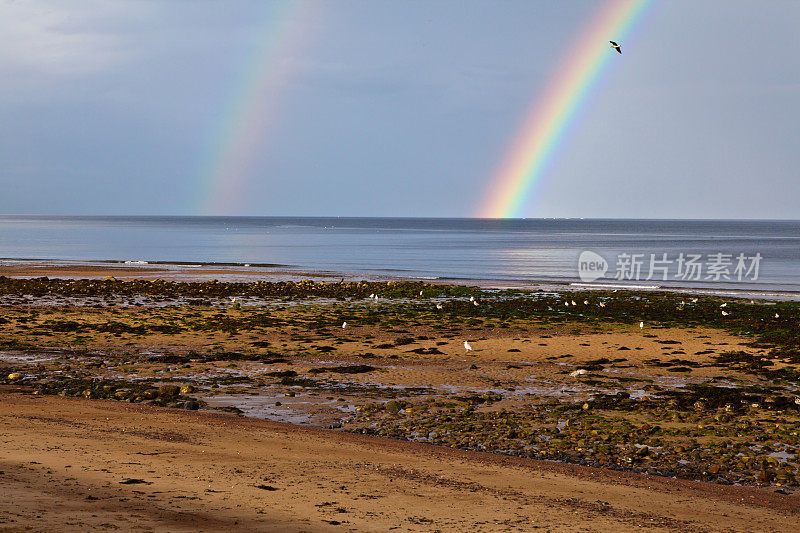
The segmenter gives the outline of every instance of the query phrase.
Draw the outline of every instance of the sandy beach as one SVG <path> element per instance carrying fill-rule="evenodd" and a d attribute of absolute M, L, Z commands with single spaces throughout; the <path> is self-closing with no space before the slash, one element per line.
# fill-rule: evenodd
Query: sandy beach
<path fill-rule="evenodd" d="M 28 271 L 0 279 L 0 392 L 3 493 L 14 495 L 0 506 L 0 526 L 9 530 L 100 530 L 491 531 L 570 530 L 789 531 L 796 521 L 800 421 L 794 327 L 800 312 L 794 302 L 761 302 L 667 293 L 503 291 L 416 282 L 262 281 L 242 283 L 141 278 L 134 266 L 128 281 L 115 270 L 95 271 L 90 279 L 44 279 Z"/>
<path fill-rule="evenodd" d="M 516 458 L 314 429 L 247 418 L 123 404 L 109 401 L 29 396 L 4 388 L 2 399 L 2 445 L 0 486 L 7 497 L 0 502 L 0 527 L 6 530 L 63 531 L 109 530 L 154 531 L 481 531 L 615 531 L 640 529 L 674 531 L 791 531 L 796 524 L 799 498 L 756 488 L 730 487 Z"/>

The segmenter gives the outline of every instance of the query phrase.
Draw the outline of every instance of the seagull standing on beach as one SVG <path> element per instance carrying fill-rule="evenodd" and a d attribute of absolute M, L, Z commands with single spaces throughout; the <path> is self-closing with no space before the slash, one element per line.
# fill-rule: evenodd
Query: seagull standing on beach
<path fill-rule="evenodd" d="M 639 325 L 640 329 L 643 329 L 644 324 L 643 321 L 642 322 L 641 320 Z"/>
<path fill-rule="evenodd" d="M 436 305 L 436 309 L 441 310 L 443 309 L 443 307 L 441 303 L 437 303 Z"/>
<path fill-rule="evenodd" d="M 621 45 L 620 45 L 613 41 L 608 41 L 610 42 L 612 46 L 610 46 L 614 49 L 620 54 L 622 53 L 621 50 Z"/>
<path fill-rule="evenodd" d="M 347 326 L 347 322 L 345 322 L 347 321 L 343 322 L 341 327 L 343 328 L 341 329 L 345 329 Z"/>
<path fill-rule="evenodd" d="M 473 351 L 473 349 L 469 343 L 467 342 L 469 341 L 465 341 L 464 344 L 465 349 L 467 352 L 472 351 Z"/>

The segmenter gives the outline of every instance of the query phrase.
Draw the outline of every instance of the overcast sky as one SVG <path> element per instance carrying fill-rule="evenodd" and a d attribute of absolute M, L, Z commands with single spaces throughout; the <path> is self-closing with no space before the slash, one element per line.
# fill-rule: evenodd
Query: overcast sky
<path fill-rule="evenodd" d="M 0 213 L 61 214 L 205 214 L 221 211 L 234 215 L 474 216 L 491 178 L 530 109 L 600 6 L 598 1 L 324 1 L 295 7 L 284 2 L 234 1 L 0 0 Z M 701 218 L 800 218 L 800 1 L 653 1 L 573 124 L 525 214 L 532 217 Z M 225 173 L 215 168 L 232 141 L 247 163 Z M 267 80 L 253 100 L 271 105 L 238 108 L 257 71 Z M 215 179 L 235 181 L 230 188 L 208 188 Z M 237 128 L 251 128 L 237 141 Z"/>

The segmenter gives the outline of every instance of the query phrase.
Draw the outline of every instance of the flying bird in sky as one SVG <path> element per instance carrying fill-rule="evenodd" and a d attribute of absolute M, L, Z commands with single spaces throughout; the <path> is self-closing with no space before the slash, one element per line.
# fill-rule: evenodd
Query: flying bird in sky
<path fill-rule="evenodd" d="M 611 44 L 613 49 L 614 49 L 619 53 L 621 54 L 621 45 L 620 45 L 613 41 L 609 41 Z"/>

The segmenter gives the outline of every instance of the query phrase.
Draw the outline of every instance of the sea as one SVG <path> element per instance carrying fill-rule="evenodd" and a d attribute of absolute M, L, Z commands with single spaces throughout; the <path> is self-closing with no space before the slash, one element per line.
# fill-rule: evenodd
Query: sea
<path fill-rule="evenodd" d="M 800 293 L 800 221 L 549 219 L 362 218 L 313 217 L 32 216 L 0 215 L 0 266 L 41 261 L 67 264 L 104 262 L 136 264 L 237 265 L 259 272 L 277 268 L 283 271 L 336 273 L 351 279 L 419 279 L 435 281 L 489 281 L 499 286 L 561 284 L 578 287 L 682 288 L 755 293 Z"/>

